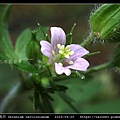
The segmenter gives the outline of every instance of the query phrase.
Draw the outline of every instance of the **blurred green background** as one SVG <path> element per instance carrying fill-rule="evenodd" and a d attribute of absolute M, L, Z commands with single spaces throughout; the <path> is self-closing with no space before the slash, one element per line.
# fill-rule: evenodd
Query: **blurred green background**
<path fill-rule="evenodd" d="M 99 6 L 99 4 L 93 5 L 95 4 L 70 4 L 58 3 L 52 4 L 12 4 L 12 7 L 9 19 L 8 25 L 11 38 L 14 46 L 17 38 L 24 29 L 29 28 L 32 30 L 38 28 L 37 23 L 40 23 L 42 27 L 46 26 L 49 27 L 54 26 L 58 26 L 63 28 L 66 33 L 69 33 L 74 23 L 76 23 L 76 27 L 73 33 L 73 43 L 80 43 L 86 38 L 89 33 L 90 28 L 89 25 L 89 17 L 91 13 Z M 93 74 L 92 77 L 88 77 L 82 80 L 80 79 L 74 79 L 67 81 L 62 81 L 59 83 L 68 86 L 67 94 L 73 99 L 73 104 L 80 112 L 85 113 L 120 113 L 120 94 L 119 90 L 120 78 L 120 74 L 114 69 L 109 70 L 104 70 Z M 10 66 L 4 64 L 0 64 L 0 103 L 2 103 L 4 98 L 8 93 L 16 84 L 20 79 L 18 74 L 15 69 Z M 113 53 L 116 45 L 115 43 L 109 44 L 111 43 L 101 43 L 100 41 L 96 41 L 93 45 L 88 46 L 87 48 L 90 52 L 99 51 L 101 53 L 87 58 L 90 63 L 90 67 L 98 65 L 108 61 Z M 33 111 L 32 100 L 31 102 L 32 91 L 28 91 L 12 99 L 4 112 L 11 113 L 30 113 L 41 112 L 39 111 Z M 61 99 L 57 93 L 52 95 L 54 98 L 52 104 L 56 113 L 74 113 L 74 111 Z"/>

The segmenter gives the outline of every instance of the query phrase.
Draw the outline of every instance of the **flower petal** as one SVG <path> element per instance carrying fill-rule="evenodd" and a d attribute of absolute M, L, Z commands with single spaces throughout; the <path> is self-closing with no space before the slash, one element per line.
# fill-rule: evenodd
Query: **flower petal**
<path fill-rule="evenodd" d="M 83 58 L 77 58 L 72 65 L 66 67 L 73 69 L 82 71 L 86 71 L 89 65 L 89 62 Z"/>
<path fill-rule="evenodd" d="M 78 58 L 76 57 L 81 57 L 89 53 L 90 52 L 81 46 L 76 44 L 71 44 L 70 46 L 70 50 L 73 51 L 74 51 L 74 54 L 69 58 L 71 59 L 73 59 L 71 60 Z"/>
<path fill-rule="evenodd" d="M 65 45 L 66 41 L 66 35 L 62 28 L 58 27 L 52 27 L 50 28 L 51 32 L 51 44 L 53 48 L 53 51 L 54 49 L 55 53 L 59 53 L 58 52 L 57 44 L 64 45 Z"/>
<path fill-rule="evenodd" d="M 61 66 L 60 64 L 56 63 L 55 64 L 55 69 L 56 73 L 60 75 L 64 73 L 68 76 L 71 74 L 71 70 L 69 68 Z"/>
<path fill-rule="evenodd" d="M 53 60 L 52 53 L 52 47 L 50 43 L 46 41 L 42 40 L 43 41 L 40 41 L 41 48 L 41 52 L 46 56 L 50 58 L 51 62 Z"/>

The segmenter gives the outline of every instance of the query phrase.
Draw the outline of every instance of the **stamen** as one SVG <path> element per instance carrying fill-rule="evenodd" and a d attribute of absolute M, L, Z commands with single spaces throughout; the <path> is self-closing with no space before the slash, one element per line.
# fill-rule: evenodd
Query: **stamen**
<path fill-rule="evenodd" d="M 70 53 L 68 54 L 73 55 L 74 53 L 74 51 L 70 51 Z"/>
<path fill-rule="evenodd" d="M 63 45 L 57 44 L 57 46 L 59 50 L 59 54 L 63 55 L 62 56 L 62 58 L 68 58 L 72 55 L 75 54 L 73 53 L 75 52 L 70 50 L 70 45 L 67 45 L 65 48 L 65 45 Z"/>
<path fill-rule="evenodd" d="M 59 44 L 57 44 L 57 46 L 60 50 L 61 45 Z"/>
<path fill-rule="evenodd" d="M 52 54 L 55 55 L 55 51 L 52 50 Z"/>
<path fill-rule="evenodd" d="M 58 63 L 58 65 L 63 66 L 63 64 L 62 63 Z"/>
<path fill-rule="evenodd" d="M 66 47 L 64 45 L 61 45 L 60 49 L 62 50 Z"/>
<path fill-rule="evenodd" d="M 67 55 L 63 55 L 66 57 L 64 58 L 69 58 L 71 56 Z"/>
<path fill-rule="evenodd" d="M 66 48 L 66 50 L 69 50 L 70 49 L 70 45 L 67 45 Z"/>
<path fill-rule="evenodd" d="M 65 53 L 61 50 L 59 50 L 59 53 L 61 54 Z"/>
<path fill-rule="evenodd" d="M 73 61 L 70 61 L 67 63 L 72 64 L 73 64 Z"/>

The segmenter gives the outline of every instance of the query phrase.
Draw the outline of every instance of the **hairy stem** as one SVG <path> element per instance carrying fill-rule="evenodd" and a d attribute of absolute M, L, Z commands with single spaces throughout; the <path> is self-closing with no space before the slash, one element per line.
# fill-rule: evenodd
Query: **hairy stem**
<path fill-rule="evenodd" d="M 94 38 L 94 34 L 91 33 L 86 39 L 87 40 L 85 40 L 80 44 L 81 46 L 85 47 L 92 42 Z"/>
<path fill-rule="evenodd" d="M 86 71 L 85 70 L 84 74 L 88 74 L 99 71 L 104 69 L 108 69 L 108 68 L 112 67 L 112 66 L 111 62 L 107 62 L 105 63 L 100 65 L 90 68 Z"/>

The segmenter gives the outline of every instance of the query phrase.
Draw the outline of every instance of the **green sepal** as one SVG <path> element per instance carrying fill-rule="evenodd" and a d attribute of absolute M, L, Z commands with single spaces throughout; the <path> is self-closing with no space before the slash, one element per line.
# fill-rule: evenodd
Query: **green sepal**
<path fill-rule="evenodd" d="M 51 83 L 52 89 L 55 91 L 65 91 L 69 88 L 63 85 L 59 85 L 52 82 Z"/>
<path fill-rule="evenodd" d="M 42 87 L 48 89 L 46 88 L 51 88 L 51 84 L 49 83 L 52 82 L 48 79 L 50 78 L 44 77 L 42 78 L 41 78 L 40 82 Z"/>
<path fill-rule="evenodd" d="M 49 60 L 49 58 L 47 56 L 43 55 L 42 54 L 42 59 L 45 64 L 47 65 Z"/>
<path fill-rule="evenodd" d="M 76 24 L 75 22 L 72 28 L 71 27 L 70 34 L 69 32 L 66 36 L 66 45 L 70 45 L 72 42 L 73 37 L 72 39 L 72 37 Z"/>
<path fill-rule="evenodd" d="M 50 98 L 49 100 L 48 96 L 45 96 L 47 95 L 43 92 L 41 92 L 41 101 L 42 101 L 45 112 L 46 113 L 54 113 L 54 110 L 51 103 Z"/>
<path fill-rule="evenodd" d="M 44 113 L 48 113 L 46 112 L 51 113 L 55 112 L 54 111 L 50 101 L 53 101 L 54 100 L 46 90 L 47 89 L 44 89 L 41 85 L 39 81 L 41 80 L 38 78 L 38 75 L 37 78 L 38 79 L 40 80 L 37 80 L 37 83 L 36 80 L 33 80 L 34 86 L 35 86 L 34 95 L 34 105 L 33 103 L 34 107 L 34 108 L 38 108 L 39 106 L 39 109 Z"/>
<path fill-rule="evenodd" d="M 83 56 L 83 58 L 89 57 L 100 53 L 100 51 L 95 52 L 89 53 Z"/>
<path fill-rule="evenodd" d="M 120 42 L 119 38 L 120 34 L 119 32 L 120 28 L 120 4 L 105 4 L 101 6 L 93 13 L 92 14 L 90 17 L 90 20 L 89 21 L 92 33 L 93 34 L 97 37 L 96 38 L 103 40 L 107 40 L 109 42 Z"/>
<path fill-rule="evenodd" d="M 48 27 L 42 27 L 38 22 L 39 29 L 36 30 L 40 32 L 39 33 L 37 36 L 41 42 L 41 39 L 45 40 L 50 42 L 50 39 L 47 33 L 46 35 L 47 30 L 48 32 Z M 40 34 L 41 32 L 42 34 L 43 35 Z M 39 38 L 39 36 L 40 36 L 40 37 Z"/>
<path fill-rule="evenodd" d="M 33 96 L 33 109 L 36 110 L 39 108 L 40 101 L 39 98 L 39 91 L 35 88 L 34 87 Z"/>
<path fill-rule="evenodd" d="M 56 86 L 55 90 L 58 91 L 65 91 L 69 88 L 68 87 L 61 85 L 56 85 Z"/>
<path fill-rule="evenodd" d="M 50 95 L 50 94 L 46 92 L 47 93 L 45 93 L 47 98 L 51 101 L 55 101 L 54 100 Z"/>

